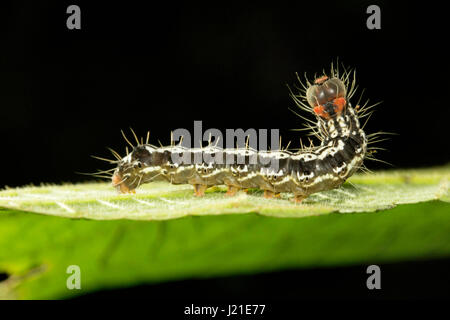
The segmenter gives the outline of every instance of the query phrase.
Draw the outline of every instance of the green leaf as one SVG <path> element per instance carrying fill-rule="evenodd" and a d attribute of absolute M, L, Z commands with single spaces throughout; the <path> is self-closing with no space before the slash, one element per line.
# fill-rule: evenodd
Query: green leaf
<path fill-rule="evenodd" d="M 261 196 L 261 192 L 253 191 L 248 194 L 243 192 L 234 197 L 226 197 L 223 188 L 213 188 L 202 198 L 193 197 L 191 185 L 174 186 L 164 182 L 144 185 L 135 194 L 119 195 L 108 183 L 94 183 L 73 185 L 30 187 L 5 190 L 0 192 L 0 207 L 72 218 L 84 218 L 104 220 L 120 219 L 151 220 L 166 220 L 191 215 L 208 215 L 255 212 L 264 215 L 282 217 L 301 217 L 336 212 L 352 212 L 373 211 L 391 208 L 398 204 L 402 204 L 441 199 L 448 201 L 450 166 L 438 169 L 382 172 L 370 175 L 355 175 L 342 188 L 314 194 L 303 201 L 300 205 L 287 201 L 287 195 L 283 195 L 283 199 L 266 199 Z"/>
<path fill-rule="evenodd" d="M 10 209 L 0 209 L 0 273 L 9 274 L 8 279 L 0 283 L 0 298 L 27 299 L 67 298 L 103 289 L 180 279 L 254 273 L 295 268 L 366 264 L 445 257 L 450 256 L 450 206 L 448 202 L 448 183 L 449 167 L 431 170 L 396 171 L 353 177 L 352 182 L 341 191 L 332 191 L 308 200 L 305 204 L 296 205 L 284 200 L 265 200 L 258 192 L 229 199 L 221 193 L 208 193 L 204 199 L 194 199 L 188 186 L 179 187 L 161 184 L 147 187 L 137 195 L 117 196 L 106 184 L 93 184 L 34 187 L 1 191 L 1 205 L 47 213 L 46 215 Z M 81 270 L 81 290 L 67 290 L 66 283 L 68 276 L 66 270 L 69 265 L 79 265 Z M 323 214 L 333 211 L 363 210 L 366 204 L 369 211 L 398 206 L 377 212 L 364 212 L 356 214 Z M 124 210 L 96 204 L 97 200 L 107 201 L 130 209 L 131 215 Z M 155 204 L 143 207 L 133 204 L 135 198 Z M 69 212 L 55 202 L 66 204 L 76 212 Z M 160 219 L 157 221 L 136 221 L 131 219 Z M 201 216 L 189 216 L 179 219 L 170 219 L 188 214 Z M 67 215 L 84 219 L 68 219 Z M 115 214 L 128 219 L 118 220 Z M 222 214 L 220 213 L 246 213 L 250 214 Z M 441 199 L 419 203 L 431 199 Z"/>

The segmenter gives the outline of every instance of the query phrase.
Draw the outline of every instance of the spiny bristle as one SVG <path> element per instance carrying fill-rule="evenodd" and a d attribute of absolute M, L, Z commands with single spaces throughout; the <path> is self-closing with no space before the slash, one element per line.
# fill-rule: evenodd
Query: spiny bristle
<path fill-rule="evenodd" d="M 130 129 L 136 141 L 138 147 L 140 145 L 139 140 L 136 134 L 132 128 L 130 126 Z"/>
<path fill-rule="evenodd" d="M 306 101 L 306 96 L 305 94 L 301 94 L 297 95 L 293 92 L 289 85 L 287 85 L 289 92 L 290 97 L 294 100 L 295 104 L 301 109 L 309 113 L 313 113 L 313 111 L 311 107 L 302 101 Z"/>
<path fill-rule="evenodd" d="M 385 135 L 398 135 L 398 133 L 388 132 L 383 131 L 379 131 L 374 133 L 368 134 L 365 136 L 369 138 L 376 136 Z"/>
<path fill-rule="evenodd" d="M 290 140 L 284 149 L 286 151 L 290 150 L 289 149 L 289 147 L 291 143 L 291 142 Z"/>
<path fill-rule="evenodd" d="M 385 139 L 381 139 L 368 141 L 367 145 L 368 143 L 368 145 L 377 143 L 390 140 L 389 138 L 383 138 Z"/>
<path fill-rule="evenodd" d="M 114 164 L 119 162 L 118 160 L 114 160 L 100 157 L 92 155 L 90 156 L 92 157 L 99 160 L 105 161 L 110 163 L 114 163 Z"/>
<path fill-rule="evenodd" d="M 388 151 L 387 150 L 386 148 L 376 147 L 371 147 L 366 150 L 369 152 L 371 152 L 373 150 Z"/>
<path fill-rule="evenodd" d="M 133 148 L 134 148 L 134 146 L 128 139 L 122 129 L 121 131 L 122 135 L 127 143 Z"/>
<path fill-rule="evenodd" d="M 306 118 L 306 117 L 301 115 L 294 110 L 290 108 L 289 109 L 289 110 L 299 117 L 308 122 L 314 125 L 316 125 L 316 122 L 310 119 Z"/>
<path fill-rule="evenodd" d="M 386 161 L 379 159 L 376 158 L 369 155 L 366 155 L 365 159 L 372 161 L 374 161 L 386 164 L 393 167 L 394 165 Z"/>
<path fill-rule="evenodd" d="M 98 171 L 94 174 L 101 174 L 106 173 L 104 174 L 109 174 L 110 172 L 115 170 L 115 168 L 110 168 L 112 169 L 103 170 L 97 169 Z"/>
<path fill-rule="evenodd" d="M 372 111 L 371 111 L 364 123 L 361 128 L 362 129 L 364 129 L 372 115 L 375 111 L 376 110 Z"/>
<path fill-rule="evenodd" d="M 90 173 L 78 172 L 74 172 L 77 174 L 89 176 L 98 177 L 98 178 L 111 179 L 112 175 L 103 175 L 102 172 L 104 171 L 100 171 L 96 173 Z"/>
<path fill-rule="evenodd" d="M 107 147 L 107 148 L 113 155 L 117 160 L 121 160 L 122 158 L 116 151 L 111 148 Z"/>
<path fill-rule="evenodd" d="M 359 170 L 364 171 L 362 172 L 373 174 L 374 172 L 372 170 L 368 169 L 366 165 L 364 163 L 360 165 Z"/>
<path fill-rule="evenodd" d="M 360 107 L 358 111 L 359 115 L 358 113 L 359 118 L 363 118 L 367 116 L 369 113 L 368 111 L 382 103 L 382 101 L 380 101 L 376 103 L 369 105 L 368 104 L 369 100 L 367 100 L 363 107 Z M 373 111 L 372 109 L 371 113 Z"/>

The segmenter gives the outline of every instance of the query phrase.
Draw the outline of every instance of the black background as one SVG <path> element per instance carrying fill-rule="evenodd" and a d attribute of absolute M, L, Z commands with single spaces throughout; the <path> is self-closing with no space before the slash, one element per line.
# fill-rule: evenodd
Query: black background
<path fill-rule="evenodd" d="M 31 3 L 18 2 L 3 5 L 1 12 L 0 95 L 2 156 L 0 162 L 2 169 L 0 185 L 17 186 L 30 183 L 74 181 L 82 181 L 88 179 L 75 172 L 89 172 L 109 168 L 106 163 L 90 158 L 90 155 L 109 156 L 106 146 L 125 152 L 125 143 L 119 130 L 133 128 L 142 137 L 150 129 L 152 144 L 169 144 L 171 129 L 185 128 L 193 132 L 193 120 L 203 120 L 203 128 L 279 128 L 284 142 L 292 140 L 291 146 L 298 147 L 300 134 L 289 129 L 302 127 L 304 121 L 288 110 L 296 106 L 288 95 L 286 84 L 296 84 L 295 72 L 306 73 L 311 77 L 325 69 L 338 58 L 347 66 L 356 68 L 358 83 L 372 102 L 383 101 L 367 125 L 367 133 L 381 130 L 399 133 L 392 140 L 379 144 L 389 150 L 376 155 L 398 167 L 417 167 L 445 164 L 448 160 L 448 88 L 445 10 L 436 4 L 403 2 L 376 2 L 382 9 L 382 30 L 368 30 L 366 26 L 366 7 L 375 2 L 359 1 L 333 2 L 301 1 L 286 3 L 241 3 L 219 2 L 212 4 L 165 2 L 143 4 L 138 2 L 115 3 L 111 2 L 63 1 Z M 81 7 L 81 30 L 68 30 L 66 26 L 66 6 L 75 3 Z M 383 164 L 367 162 L 370 169 L 389 168 Z"/>
<path fill-rule="evenodd" d="M 448 162 L 449 80 L 448 76 L 447 19 L 444 8 L 433 2 L 335 1 L 317 1 L 233 3 L 226 1 L 209 3 L 145 2 L 42 1 L 34 2 L 1 3 L 0 34 L 1 38 L 0 65 L 0 116 L 1 166 L 0 187 L 46 182 L 85 181 L 86 177 L 75 173 L 109 168 L 106 164 L 91 158 L 90 155 L 108 156 L 107 145 L 124 153 L 126 144 L 119 131 L 131 127 L 141 136 L 150 130 L 152 144 L 169 144 L 171 130 L 182 127 L 193 131 L 193 120 L 203 120 L 203 128 L 280 128 L 284 143 L 293 139 L 292 146 L 297 147 L 299 134 L 288 129 L 303 127 L 303 121 L 288 110 L 294 107 L 286 86 L 296 84 L 295 72 L 306 73 L 311 77 L 325 69 L 337 58 L 347 66 L 356 68 L 358 83 L 372 102 L 383 101 L 367 125 L 367 133 L 383 130 L 400 134 L 379 145 L 389 150 L 377 156 L 399 168 L 441 165 Z M 381 6 L 382 30 L 368 30 L 366 9 L 371 3 Z M 81 30 L 68 30 L 66 9 L 71 3 L 81 6 Z M 325 275 L 319 274 L 297 273 L 303 284 L 311 288 Z M 334 288 L 336 297 L 345 289 L 348 297 L 354 297 L 363 289 L 353 290 L 340 281 Z M 251 289 L 262 279 L 233 278 L 230 283 L 245 282 Z M 362 268 L 348 271 L 353 279 L 366 276 Z M 415 267 L 410 264 L 392 273 L 399 275 L 406 270 L 412 275 Z M 386 169 L 386 164 L 366 163 L 370 169 Z M 435 295 L 448 294 L 446 285 L 433 290 Z M 449 282 L 449 276 L 441 269 L 441 285 Z M 418 272 L 429 275 L 436 267 L 432 265 Z M 280 280 L 275 276 L 271 281 L 294 279 L 291 273 Z M 332 269 L 327 276 L 332 278 L 337 271 Z M 200 284 L 185 284 L 189 290 Z M 415 287 L 418 292 L 430 284 Z M 257 286 L 253 293 L 262 291 Z"/>

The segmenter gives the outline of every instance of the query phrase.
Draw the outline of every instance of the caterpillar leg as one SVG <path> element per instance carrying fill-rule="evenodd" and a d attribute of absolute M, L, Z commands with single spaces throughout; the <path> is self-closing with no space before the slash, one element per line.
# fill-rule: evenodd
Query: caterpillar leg
<path fill-rule="evenodd" d="M 205 191 L 208 187 L 207 185 L 195 184 L 194 185 L 194 196 L 199 197 L 203 197 L 205 195 Z"/>
<path fill-rule="evenodd" d="M 275 193 L 269 190 L 264 190 L 264 198 L 268 199 L 275 198 L 280 198 L 281 196 L 281 194 L 279 193 Z"/>
<path fill-rule="evenodd" d="M 228 186 L 228 189 L 226 193 L 226 196 L 235 196 L 236 194 L 240 189 L 241 188 L 234 186 L 230 185 L 226 185 Z"/>
<path fill-rule="evenodd" d="M 289 199 L 293 202 L 297 204 L 300 204 L 302 201 L 303 200 L 308 197 L 304 195 L 294 195 L 294 197 L 295 198 Z"/>

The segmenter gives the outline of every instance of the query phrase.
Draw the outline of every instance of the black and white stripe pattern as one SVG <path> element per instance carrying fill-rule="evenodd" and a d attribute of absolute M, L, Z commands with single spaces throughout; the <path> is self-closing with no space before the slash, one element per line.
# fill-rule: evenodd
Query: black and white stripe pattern
<path fill-rule="evenodd" d="M 216 185 L 227 185 L 229 189 L 228 194 L 232 195 L 240 189 L 257 188 L 264 190 L 266 197 L 276 196 L 282 192 L 293 193 L 295 201 L 300 201 L 313 193 L 338 187 L 361 166 L 367 150 L 367 139 L 359 123 L 358 114 L 348 101 L 354 93 L 355 86 L 353 81 L 348 92 L 350 72 L 340 75 L 332 69 L 330 78 L 324 76 L 318 79 L 312 84 L 307 82 L 302 94 L 292 96 L 299 107 L 315 115 L 317 124 L 312 128 L 322 143 L 317 147 L 304 148 L 298 152 L 280 151 L 259 151 L 247 148 L 223 149 L 211 145 L 204 148 L 189 149 L 181 146 L 158 147 L 148 144 L 139 144 L 126 156 L 119 161 L 113 176 L 113 183 L 120 192 L 133 192 L 139 185 L 158 180 L 166 180 L 174 184 L 193 184 L 196 196 L 203 196 L 206 188 Z M 174 162 L 173 154 L 190 160 L 186 163 Z M 222 163 L 213 161 L 222 155 L 224 159 L 233 159 Z M 277 164 L 277 169 L 272 166 L 274 160 Z M 237 162 L 238 155 L 243 161 Z M 203 159 L 196 163 L 194 159 Z"/>

